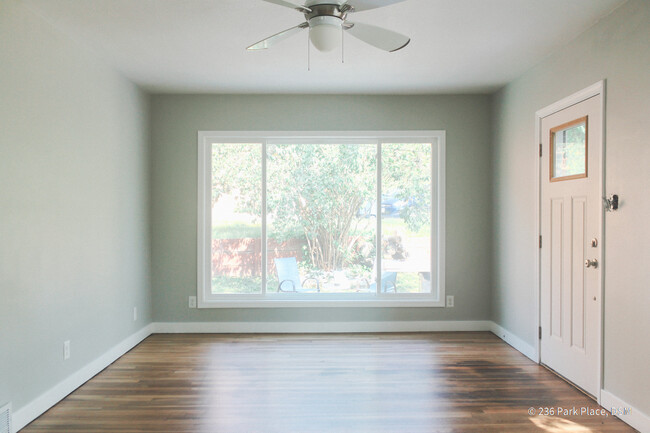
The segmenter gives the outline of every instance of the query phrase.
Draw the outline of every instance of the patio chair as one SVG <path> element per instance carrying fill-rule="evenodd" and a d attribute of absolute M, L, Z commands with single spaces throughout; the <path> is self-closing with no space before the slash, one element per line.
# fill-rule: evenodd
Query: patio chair
<path fill-rule="evenodd" d="M 391 291 L 397 293 L 396 280 L 397 272 L 383 272 L 381 278 L 381 292 L 385 293 Z M 369 291 L 372 292 L 376 291 L 377 285 L 376 281 L 369 286 Z"/>
<path fill-rule="evenodd" d="M 396 280 L 397 276 L 397 272 L 391 271 L 384 271 L 381 275 L 381 292 L 385 293 L 393 291 L 391 292 L 397 293 Z M 368 284 L 368 290 L 371 292 L 376 292 L 377 288 L 377 284 L 376 281 L 371 284 Z M 373 279 L 375 278 L 377 270 L 377 263 L 375 259 L 371 273 Z"/>
<path fill-rule="evenodd" d="M 278 292 L 310 292 L 314 289 L 307 289 L 302 286 L 307 280 L 312 280 L 316 281 L 316 291 L 320 293 L 320 283 L 316 278 L 310 277 L 307 278 L 301 282 L 296 259 L 295 257 L 288 257 L 284 258 L 275 258 L 274 260 L 279 281 Z"/>

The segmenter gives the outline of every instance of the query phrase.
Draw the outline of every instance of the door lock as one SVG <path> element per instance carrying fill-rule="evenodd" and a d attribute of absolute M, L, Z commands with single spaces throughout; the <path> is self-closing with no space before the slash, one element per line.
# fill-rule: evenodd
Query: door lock
<path fill-rule="evenodd" d="M 597 268 L 598 266 L 598 261 L 597 259 L 593 259 L 593 260 L 588 259 L 586 260 L 585 261 L 585 267 L 587 268 L 594 267 L 592 268 Z"/>

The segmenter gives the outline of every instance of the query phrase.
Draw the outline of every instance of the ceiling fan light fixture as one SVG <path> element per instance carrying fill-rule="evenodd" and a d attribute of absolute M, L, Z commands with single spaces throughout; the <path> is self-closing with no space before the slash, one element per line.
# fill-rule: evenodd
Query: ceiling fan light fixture
<path fill-rule="evenodd" d="M 342 25 L 343 21 L 339 18 L 332 16 L 318 16 L 309 20 L 309 35 L 311 43 L 313 44 L 315 48 L 322 52 L 329 52 L 341 46 L 342 32 Z"/>

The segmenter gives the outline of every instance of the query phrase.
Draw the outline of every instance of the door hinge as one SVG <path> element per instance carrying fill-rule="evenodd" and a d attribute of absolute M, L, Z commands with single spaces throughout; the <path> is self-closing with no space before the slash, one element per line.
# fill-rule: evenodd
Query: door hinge
<path fill-rule="evenodd" d="M 538 329 L 538 337 L 541 341 L 542 337 L 542 329 L 541 325 Z"/>
<path fill-rule="evenodd" d="M 539 247 L 541 250 L 542 246 L 542 237 L 540 234 L 539 239 Z"/>
<path fill-rule="evenodd" d="M 540 142 L 539 147 L 539 156 L 542 157 L 542 145 Z"/>

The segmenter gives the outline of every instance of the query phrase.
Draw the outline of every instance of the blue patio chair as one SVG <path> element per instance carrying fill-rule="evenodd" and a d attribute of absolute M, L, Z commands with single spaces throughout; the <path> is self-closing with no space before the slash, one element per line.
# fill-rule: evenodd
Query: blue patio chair
<path fill-rule="evenodd" d="M 383 272 L 381 278 L 381 292 L 385 293 L 391 291 L 397 293 L 396 280 L 397 272 Z M 375 292 L 377 287 L 377 283 L 375 282 L 369 286 L 369 292 Z"/>
<path fill-rule="evenodd" d="M 314 290 L 312 289 L 307 289 L 302 286 L 307 280 L 312 280 L 316 281 L 316 291 L 320 293 L 320 286 L 319 282 L 316 278 L 310 277 L 301 282 L 296 259 L 295 257 L 287 257 L 285 258 L 275 258 L 274 260 L 279 281 L 278 292 L 309 292 Z"/>

